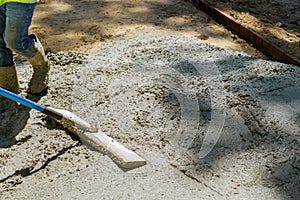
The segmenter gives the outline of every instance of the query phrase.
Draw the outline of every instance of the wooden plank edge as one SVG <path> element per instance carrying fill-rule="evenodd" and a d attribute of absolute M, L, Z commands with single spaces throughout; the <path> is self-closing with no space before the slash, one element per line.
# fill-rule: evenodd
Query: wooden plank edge
<path fill-rule="evenodd" d="M 111 158 L 114 162 L 122 168 L 126 169 L 126 170 L 140 167 L 146 164 L 146 160 L 145 160 L 141 157 L 131 150 L 128 149 L 124 146 L 115 140 L 100 131 L 99 131 L 95 133 L 91 132 L 84 132 L 79 134 L 79 136 L 85 143 L 89 144 L 93 148 L 97 150 Z"/>
<path fill-rule="evenodd" d="M 191 0 L 193 4 L 197 7 L 197 9 L 201 10 L 205 12 L 212 17 L 217 21 L 225 26 L 229 28 L 245 39 L 249 42 L 253 44 L 261 51 L 266 54 L 266 55 L 271 57 L 277 61 L 289 64 L 293 64 L 299 67 L 300 67 L 300 60 L 297 58 L 284 51 L 275 45 L 265 39 L 264 37 L 240 24 L 233 18 L 225 13 L 221 10 L 217 8 L 211 6 L 203 0 Z"/>

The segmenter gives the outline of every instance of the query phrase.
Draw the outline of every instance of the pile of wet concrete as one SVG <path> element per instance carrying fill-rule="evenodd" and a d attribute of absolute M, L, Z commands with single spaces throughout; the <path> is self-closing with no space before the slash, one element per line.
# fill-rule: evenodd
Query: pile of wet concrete
<path fill-rule="evenodd" d="M 105 156 L 82 145 L 79 138 L 73 137 L 58 126 L 51 126 L 50 122 L 41 114 L 34 111 L 23 111 L 28 118 L 22 119 L 24 125 L 18 131 L 10 148 L 0 148 L 3 170 L 0 177 L 1 191 L 4 197 L 29 197 L 33 194 L 47 198 L 70 197 L 75 199 L 104 196 L 108 198 L 141 198 L 154 199 L 161 195 L 167 199 L 198 199 L 200 195 L 203 199 L 220 198 L 256 198 L 273 199 L 296 198 L 299 194 L 300 178 L 299 174 L 300 100 L 300 69 L 296 66 L 263 60 L 239 52 L 227 51 L 192 38 L 169 36 L 164 37 L 140 38 L 111 42 L 101 46 L 96 54 L 86 56 L 73 52 L 51 54 L 52 67 L 50 75 L 50 87 L 47 94 L 36 99 L 41 103 L 71 110 L 129 148 L 135 151 L 147 160 L 148 164 L 144 167 L 127 172 L 121 170 Z M 23 61 L 20 68 L 22 95 L 26 95 L 25 89 L 27 80 L 30 75 L 30 67 L 27 62 Z M 43 178 L 43 184 L 37 183 Z"/>

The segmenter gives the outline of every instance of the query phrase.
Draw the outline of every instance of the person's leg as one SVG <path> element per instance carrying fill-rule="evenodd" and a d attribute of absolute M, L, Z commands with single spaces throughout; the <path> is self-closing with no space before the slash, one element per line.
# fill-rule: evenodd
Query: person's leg
<path fill-rule="evenodd" d="M 8 49 L 4 40 L 4 35 L 6 24 L 6 8 L 5 4 L 1 6 L 0 7 L 0 67 L 7 66 L 13 66 L 14 64 L 13 59 L 13 55 L 12 51 L 9 48 Z"/>
<path fill-rule="evenodd" d="M 42 45 L 38 39 L 35 34 L 28 35 L 28 30 L 30 26 L 36 3 L 29 4 L 27 3 L 6 3 L 6 28 L 4 38 L 8 48 L 26 57 L 33 67 L 34 71 L 31 81 L 30 80 L 28 91 L 33 94 L 37 94 L 40 93 L 47 88 L 48 79 L 49 63 L 47 59 Z"/>
<path fill-rule="evenodd" d="M 34 46 L 35 41 L 28 36 L 28 30 L 31 23 L 32 18 L 36 3 L 6 3 L 6 26 L 4 34 L 4 39 L 8 48 L 15 52 L 28 58 L 32 58 L 37 52 L 37 50 Z"/>
<path fill-rule="evenodd" d="M 6 22 L 6 4 L 5 4 L 1 6 L 0 7 L 0 87 L 3 88 L 7 89 L 15 93 L 18 93 L 19 89 L 19 85 L 17 75 L 16 68 L 14 65 L 13 58 L 13 54 L 12 52 L 7 46 L 4 39 L 5 34 Z M 4 101 L 2 97 L 0 97 L 0 101 Z"/>

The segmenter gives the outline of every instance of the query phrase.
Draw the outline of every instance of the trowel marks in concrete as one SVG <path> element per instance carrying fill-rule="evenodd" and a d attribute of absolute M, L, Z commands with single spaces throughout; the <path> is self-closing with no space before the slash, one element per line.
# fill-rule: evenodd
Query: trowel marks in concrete
<path fill-rule="evenodd" d="M 252 124 L 244 120 L 257 120 L 247 118 L 243 109 L 247 109 L 248 104 L 254 102 L 260 105 L 260 97 L 272 91 L 291 86 L 299 88 L 299 69 L 293 66 L 258 59 L 239 52 L 227 51 L 210 45 L 198 40 L 182 37 L 155 37 L 153 38 L 141 38 L 110 43 L 100 48 L 98 54 L 90 56 L 87 63 L 78 72 L 74 93 L 73 109 L 91 123 L 98 123 L 100 129 L 114 136 L 121 142 L 126 143 L 136 149 L 136 145 L 150 148 L 157 144 L 161 149 L 168 144 L 172 146 L 173 154 L 191 152 L 199 158 L 203 158 L 209 154 L 218 143 L 218 146 L 235 147 L 243 145 L 243 141 L 253 142 Z M 258 117 L 264 112 L 264 108 L 254 110 Z M 299 116 L 299 112 L 293 114 Z"/>

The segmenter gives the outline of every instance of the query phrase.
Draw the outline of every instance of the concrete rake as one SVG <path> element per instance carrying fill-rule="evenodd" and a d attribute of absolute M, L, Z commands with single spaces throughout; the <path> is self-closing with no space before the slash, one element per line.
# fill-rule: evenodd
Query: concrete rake
<path fill-rule="evenodd" d="M 54 108 L 48 106 L 44 106 L 2 88 L 0 88 L 0 95 L 28 107 L 36 110 L 50 117 L 62 125 L 71 132 L 79 136 L 83 143 L 90 146 L 108 156 L 118 165 L 122 168 L 129 169 L 137 168 L 146 164 L 146 161 L 134 152 L 128 149 L 119 143 L 96 128 L 92 127 L 90 124 L 73 113 L 67 110 Z"/>

